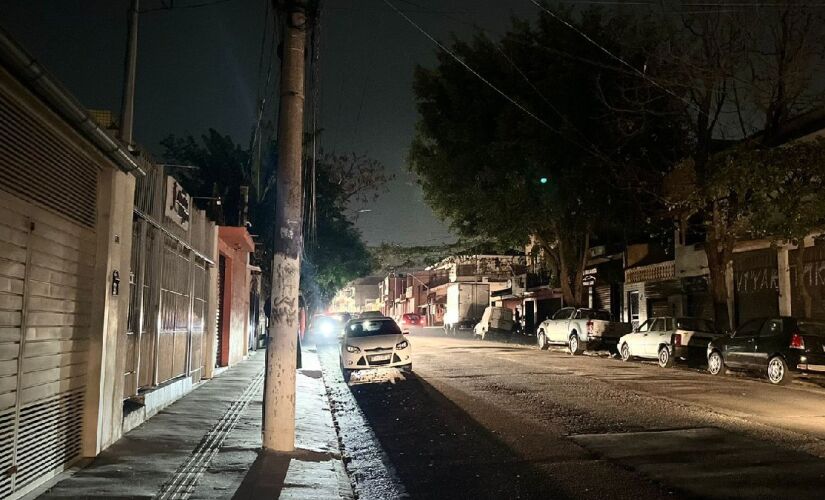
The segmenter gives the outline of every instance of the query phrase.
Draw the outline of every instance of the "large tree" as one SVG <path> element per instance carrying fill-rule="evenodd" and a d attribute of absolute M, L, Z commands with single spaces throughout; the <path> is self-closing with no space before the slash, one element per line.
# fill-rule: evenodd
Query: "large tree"
<path fill-rule="evenodd" d="M 381 164 L 363 155 L 334 155 L 321 153 L 317 159 L 307 158 L 305 162 L 306 218 L 305 241 L 301 288 L 307 304 L 313 309 L 324 307 L 338 289 L 351 280 L 369 273 L 372 266 L 372 259 L 358 231 L 346 214 L 351 204 L 371 200 L 389 178 Z M 168 161 L 198 168 L 180 170 L 173 172 L 189 193 L 198 197 L 221 198 L 222 204 L 202 200 L 198 202 L 219 224 L 240 225 L 243 209 L 240 193 L 243 187 L 249 190 L 248 216 L 251 223 L 251 232 L 257 235 L 261 244 L 257 250 L 264 277 L 264 293 L 268 295 L 274 237 L 275 183 L 277 167 L 277 148 L 275 143 L 267 144 L 260 159 L 260 179 L 254 179 L 251 154 L 228 137 L 211 129 L 199 138 L 169 136 L 160 143 L 165 148 L 164 157 Z"/>
<path fill-rule="evenodd" d="M 642 226 L 642 202 L 652 199 L 662 172 L 683 153 L 679 146 L 685 133 L 678 113 L 671 109 L 674 104 L 638 82 L 638 78 L 599 48 L 583 42 L 581 36 L 549 15 L 541 15 L 536 23 L 514 20 L 511 29 L 498 41 L 478 31 L 469 42 L 455 40 L 450 48 L 459 60 L 440 50 L 434 68 L 416 68 L 414 86 L 420 118 L 410 152 L 411 168 L 418 174 L 428 202 L 462 236 L 487 238 L 514 245 L 523 244 L 531 235 L 542 246 L 567 303 L 579 306 L 583 300 L 582 278 L 590 245 L 595 239 L 612 237 L 629 238 Z M 637 61 L 661 41 L 661 33 L 654 23 L 623 16 L 603 16 L 601 10 L 591 9 L 576 17 L 565 13 L 566 21 L 597 38 L 626 61 Z M 625 104 L 643 99 L 647 104 L 643 111 Z"/>

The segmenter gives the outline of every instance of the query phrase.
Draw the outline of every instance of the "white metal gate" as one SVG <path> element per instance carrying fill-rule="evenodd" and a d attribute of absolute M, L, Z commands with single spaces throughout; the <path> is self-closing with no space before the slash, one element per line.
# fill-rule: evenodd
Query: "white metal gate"
<path fill-rule="evenodd" d="M 95 232 L 89 228 L 76 224 L 0 190 L 0 473 L 0 498 L 26 487 L 42 476 L 78 458 L 81 454 L 82 426 L 91 316 L 91 287 L 95 253 Z"/>

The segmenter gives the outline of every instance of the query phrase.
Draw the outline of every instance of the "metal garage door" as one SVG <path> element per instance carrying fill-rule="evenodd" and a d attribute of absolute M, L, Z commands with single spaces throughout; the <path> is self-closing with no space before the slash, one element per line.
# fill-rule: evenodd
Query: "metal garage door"
<path fill-rule="evenodd" d="M 45 125 L 54 117 L 40 105 L 21 94 L 15 97 L 0 84 L 0 497 L 18 494 L 80 456 L 92 303 L 92 283 L 96 243 L 98 165 L 77 146 L 79 139 L 66 130 Z"/>
<path fill-rule="evenodd" d="M 0 191 L 0 472 L 0 498 L 25 487 L 43 475 L 79 457 L 81 452 L 82 423 L 91 314 L 91 277 L 93 272 L 95 236 L 93 231 L 35 207 L 7 193 Z"/>

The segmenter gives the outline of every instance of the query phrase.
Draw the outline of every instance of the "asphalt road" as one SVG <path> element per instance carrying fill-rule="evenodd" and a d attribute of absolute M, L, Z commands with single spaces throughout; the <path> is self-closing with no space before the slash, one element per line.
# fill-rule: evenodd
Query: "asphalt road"
<path fill-rule="evenodd" d="M 326 382 L 348 469 L 359 498 L 635 498 L 824 498 L 825 483 L 825 382 L 820 379 L 797 380 L 790 387 L 775 387 L 758 378 L 741 375 L 713 377 L 696 368 L 661 369 L 653 363 L 625 362 L 602 355 L 571 356 L 562 350 L 541 351 L 531 346 L 444 337 L 438 330 L 413 331 L 414 374 L 406 378 L 393 372 L 369 373 L 347 385 L 341 377 L 335 347 L 319 348 Z"/>

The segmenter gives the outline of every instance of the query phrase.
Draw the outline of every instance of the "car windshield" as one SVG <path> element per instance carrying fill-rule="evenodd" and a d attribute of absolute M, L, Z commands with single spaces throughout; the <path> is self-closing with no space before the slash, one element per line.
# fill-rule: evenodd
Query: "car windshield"
<path fill-rule="evenodd" d="M 606 311 L 585 309 L 581 309 L 578 316 L 582 319 L 587 319 L 607 321 L 611 321 L 611 314 Z"/>
<path fill-rule="evenodd" d="M 803 321 L 799 321 L 798 324 L 799 330 L 804 334 L 819 337 L 825 337 L 825 322 Z"/>
<path fill-rule="evenodd" d="M 347 326 L 347 335 L 351 337 L 363 337 L 385 335 L 400 335 L 402 332 L 396 323 L 389 319 L 377 319 L 352 322 Z"/>
<path fill-rule="evenodd" d="M 677 318 L 677 329 L 690 331 L 709 332 L 716 332 L 714 325 L 709 320 L 698 318 Z"/>
<path fill-rule="evenodd" d="M 404 317 L 409 320 L 416 321 L 419 319 L 419 316 L 415 314 L 405 314 Z"/>

